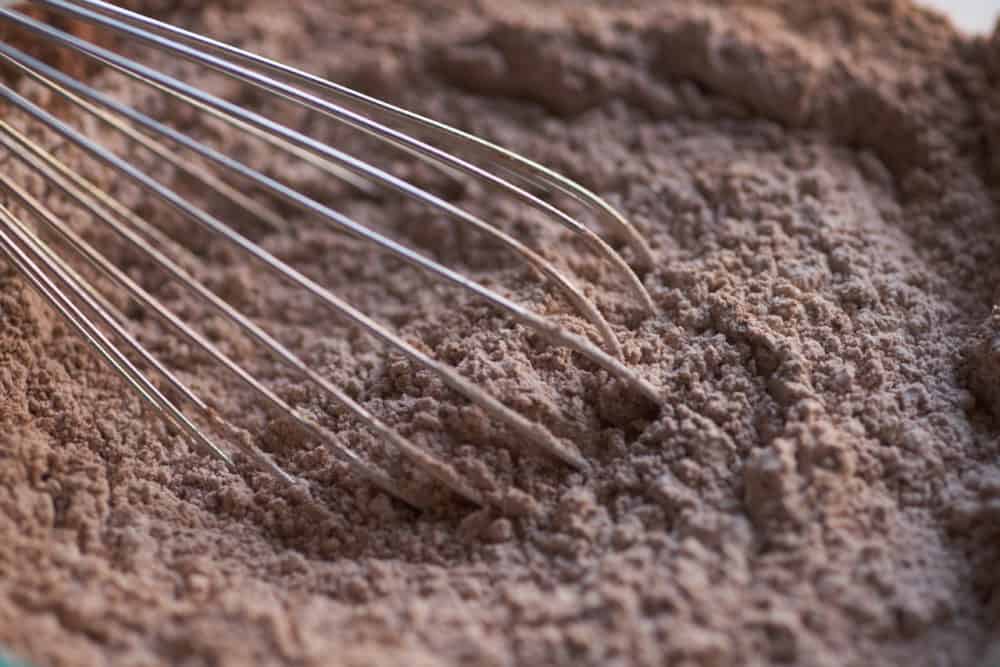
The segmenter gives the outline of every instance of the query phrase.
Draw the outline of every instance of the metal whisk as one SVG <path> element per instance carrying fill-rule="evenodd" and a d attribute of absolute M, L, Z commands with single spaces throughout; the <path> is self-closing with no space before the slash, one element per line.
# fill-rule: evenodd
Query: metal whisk
<path fill-rule="evenodd" d="M 18 11 L 16 2 L 0 1 L 0 20 L 43 42 L 68 49 L 242 131 L 329 174 L 364 188 L 386 188 L 426 205 L 455 222 L 476 228 L 518 255 L 564 295 L 599 334 L 603 348 L 536 313 L 213 148 L 102 93 L 87 83 L 1 41 L 0 59 L 68 103 L 204 185 L 248 215 L 279 227 L 285 223 L 274 211 L 228 183 L 222 175 L 236 176 L 303 212 L 307 217 L 370 243 L 429 274 L 472 293 L 554 344 L 569 348 L 656 405 L 660 393 L 622 363 L 618 338 L 596 306 L 554 265 L 488 221 L 382 169 L 295 130 Z M 599 236 L 542 195 L 551 192 L 575 200 L 589 215 L 630 245 L 638 265 L 652 262 L 649 248 L 631 224 L 604 201 L 576 183 L 521 156 L 469 134 L 293 68 L 98 0 L 34 0 L 31 4 L 184 59 L 360 131 L 460 178 L 469 178 L 542 213 L 578 235 L 595 252 L 611 264 L 646 310 L 653 311 L 651 298 L 628 263 Z M 383 491 L 412 504 L 419 504 L 391 475 L 347 447 L 311 415 L 287 403 L 137 283 L 6 174 L 0 173 L 1 189 L 49 235 L 58 238 L 61 255 L 7 208 L 0 206 L 0 246 L 7 258 L 87 343 L 159 414 L 229 466 L 233 458 L 203 430 L 209 425 L 283 482 L 298 483 L 238 428 L 228 423 L 129 332 L 127 318 L 74 267 L 82 259 L 194 346 L 230 372 L 262 400 L 321 439 L 359 475 Z M 400 435 L 249 318 L 188 273 L 170 253 L 178 244 L 90 182 L 5 120 L 0 120 L 0 142 L 6 152 L 38 173 L 52 187 L 139 252 L 300 377 L 347 410 L 413 466 L 470 502 L 485 503 L 484 495 L 447 462 Z M 505 405 L 446 364 L 421 351 L 344 300 L 87 135 L 6 85 L 0 85 L 0 99 L 208 232 L 223 238 L 249 257 L 436 377 L 512 432 L 528 451 L 542 453 L 583 471 L 589 466 L 576 448 Z M 147 367 L 172 388 L 170 399 L 138 365 Z M 210 169 L 179 156 L 179 149 L 198 156 Z M 190 418 L 179 405 L 200 416 Z"/>

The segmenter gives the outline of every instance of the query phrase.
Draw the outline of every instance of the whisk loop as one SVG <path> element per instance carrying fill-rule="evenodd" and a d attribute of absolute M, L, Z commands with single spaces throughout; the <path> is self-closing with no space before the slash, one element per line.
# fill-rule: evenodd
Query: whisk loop
<path fill-rule="evenodd" d="M 250 217 L 280 232 L 287 224 L 282 217 L 228 183 L 220 174 L 235 176 L 300 210 L 306 217 L 363 240 L 433 276 L 473 294 L 551 342 L 571 349 L 655 405 L 661 399 L 656 388 L 623 364 L 620 340 L 595 304 L 551 262 L 488 221 L 428 191 L 352 155 L 116 53 L 9 8 L 13 3 L 0 0 L 0 20 L 101 64 L 238 129 L 361 189 L 388 188 L 495 240 L 526 262 L 564 295 L 599 334 L 605 349 L 464 275 L 413 250 L 220 151 L 114 99 L 9 44 L 0 43 L 0 59 L 82 111 L 211 189 Z M 593 231 L 536 193 L 553 192 L 570 197 L 629 244 L 640 267 L 652 262 L 650 249 L 632 225 L 608 204 L 575 182 L 487 141 L 299 70 L 97 0 L 36 0 L 32 4 L 62 13 L 215 71 L 354 128 L 458 176 L 476 180 L 539 211 L 579 236 L 590 248 L 611 263 L 646 312 L 654 310 L 651 298 L 626 260 Z M 5 121 L 0 121 L 0 143 L 6 152 L 43 177 L 46 182 L 140 253 L 310 385 L 354 416 L 414 468 L 474 504 L 489 502 L 452 465 L 408 440 L 312 368 L 295 353 L 184 269 L 197 261 L 190 253 Z M 140 370 L 108 336 L 107 331 L 172 387 L 175 396 L 220 430 L 262 468 L 287 483 L 297 482 L 236 427 L 228 423 L 127 331 L 128 320 L 99 291 L 7 208 L 0 206 L 0 249 L 33 287 L 67 320 L 74 330 L 132 386 L 145 403 L 229 465 L 233 460 Z M 575 447 L 508 407 L 455 370 L 412 345 L 337 295 L 117 154 L 7 86 L 0 86 L 1 100 L 215 236 L 409 359 L 414 365 L 427 370 L 518 436 L 515 440 L 529 452 L 540 452 L 584 472 L 590 465 Z M 262 401 L 324 442 L 361 477 L 387 493 L 416 506 L 422 502 L 377 465 L 359 456 L 316 418 L 286 402 L 136 282 L 8 176 L 0 174 L 0 188 L 68 250 L 123 290 L 182 338 L 233 375 Z M 219 172 L 178 156 L 176 146 L 196 155 Z"/>

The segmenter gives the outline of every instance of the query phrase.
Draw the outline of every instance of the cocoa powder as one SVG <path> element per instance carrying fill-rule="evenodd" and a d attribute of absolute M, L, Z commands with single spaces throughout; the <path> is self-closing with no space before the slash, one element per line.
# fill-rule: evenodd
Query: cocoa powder
<path fill-rule="evenodd" d="M 643 275 L 660 311 L 646 318 L 611 270 L 556 224 L 475 184 L 462 184 L 343 128 L 181 63 L 136 49 L 133 54 L 438 192 L 525 240 L 584 285 L 623 341 L 626 363 L 663 392 L 657 412 L 578 356 L 551 345 L 475 299 L 276 203 L 288 228 L 267 230 L 140 150 L 124 149 L 138 164 L 514 407 L 580 448 L 595 468 L 588 476 L 521 452 L 515 437 L 423 372 L 128 184 L 46 133 L 32 131 L 68 163 L 189 249 L 185 266 L 409 438 L 446 456 L 494 502 L 477 511 L 413 477 L 346 414 L 286 371 L 11 157 L 2 165 L 133 276 L 289 401 L 312 411 L 347 444 L 399 472 L 404 482 L 439 501 L 421 514 L 356 481 L 328 448 L 299 432 L 121 294 L 107 292 L 129 314 L 139 338 L 306 485 L 286 490 L 241 458 L 235 472 L 204 456 L 155 418 L 8 267 L 0 285 L 0 644 L 39 665 L 452 664 L 509 665 L 988 665 L 1000 624 L 1000 445 L 1000 326 L 996 312 L 1000 229 L 996 220 L 998 39 L 960 36 L 943 18 L 905 2 L 510 2 L 285 2 L 242 3 L 149 3 L 149 12 L 296 65 L 489 138 L 577 179 L 619 207 L 649 239 L 657 264 Z M 514 256 L 433 212 L 387 194 L 371 197 L 108 72 L 93 84 L 384 232 L 593 338 L 597 333 Z M 45 105 L 55 101 L 36 84 L 20 81 L 18 88 Z M 119 150 L 126 144 L 105 128 L 89 128 Z"/>

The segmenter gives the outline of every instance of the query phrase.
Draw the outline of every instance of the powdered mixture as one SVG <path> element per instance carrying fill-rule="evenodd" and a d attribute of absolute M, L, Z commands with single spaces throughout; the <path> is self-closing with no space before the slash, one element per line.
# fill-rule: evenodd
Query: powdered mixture
<path fill-rule="evenodd" d="M 150 415 L 9 268 L 0 286 L 0 642 L 38 665 L 466 665 L 986 665 L 1000 630 L 1000 315 L 996 314 L 1000 235 L 993 198 L 1000 173 L 1000 44 L 959 36 L 943 19 L 900 1 L 602 3 L 293 1 L 147 3 L 150 12 L 391 100 L 504 144 L 571 176 L 619 206 L 650 240 L 658 263 L 643 277 L 662 312 L 647 320 L 607 268 L 554 224 L 477 186 L 466 186 L 356 135 L 160 56 L 135 53 L 235 101 L 253 105 L 497 221 L 578 277 L 617 329 L 630 366 L 663 390 L 658 414 L 579 358 L 530 334 L 487 306 L 279 206 L 289 225 L 281 233 L 235 218 L 238 228 L 577 446 L 596 466 L 590 477 L 517 453 L 510 436 L 435 380 L 188 224 L 106 170 L 81 165 L 86 174 L 193 251 L 192 270 L 403 433 L 448 456 L 503 507 L 481 511 L 444 498 L 436 511 L 419 514 L 355 482 L 325 448 L 269 414 L 216 368 L 135 307 L 127 307 L 143 340 L 229 415 L 259 434 L 259 445 L 308 483 L 308 492 L 290 492 L 244 463 L 237 475 L 199 453 Z M 95 83 L 365 223 L 378 227 L 586 335 L 594 331 L 515 258 L 432 212 L 388 195 L 373 199 L 112 75 L 102 74 Z M 51 208 L 109 250 L 117 262 L 295 404 L 308 406 L 350 444 L 378 459 L 381 448 L 346 416 L 254 350 L 253 345 L 51 192 Z M 176 179 L 178 190 L 221 215 L 232 213 L 195 183 Z M 45 184 L 9 160 L 1 166 L 43 196 Z M 136 151 L 134 159 L 168 180 L 171 169 Z M 54 148 L 71 164 L 86 164 L 66 146 Z"/>

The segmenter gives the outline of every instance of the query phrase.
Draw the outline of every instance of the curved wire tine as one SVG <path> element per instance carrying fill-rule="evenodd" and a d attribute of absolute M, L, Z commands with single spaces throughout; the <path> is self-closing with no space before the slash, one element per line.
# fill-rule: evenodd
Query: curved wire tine
<path fill-rule="evenodd" d="M 64 274 L 60 279 L 81 286 L 85 293 L 81 298 L 86 306 L 149 365 L 153 367 L 185 400 L 192 404 L 205 416 L 212 414 L 211 408 L 185 384 L 168 368 L 147 350 L 122 324 L 124 317 L 100 293 L 96 288 L 45 244 L 39 244 L 38 251 L 43 254 L 47 260 L 46 266 L 57 265 Z M 52 228 L 51 213 L 41 207 L 39 203 L 5 174 L 0 173 L 0 186 L 22 203 L 26 208 Z M 34 234 L 19 219 L 15 218 L 13 224 L 24 234 Z M 0 142 L 4 142 L 5 137 L 0 134 Z"/>
<path fill-rule="evenodd" d="M 114 266 L 77 235 L 67 229 L 41 207 L 33 208 L 29 202 L 23 202 L 51 228 L 93 265 L 126 289 L 130 296 L 150 308 L 156 316 L 165 322 L 227 369 L 234 372 L 244 381 L 258 383 L 232 362 L 226 363 L 220 359 L 221 353 L 192 329 Z M 398 489 L 389 476 L 363 462 L 348 451 L 348 462 L 355 464 L 355 472 L 384 491 L 416 507 L 422 507 L 421 502 Z M 283 482 L 293 485 L 298 481 L 281 468 L 265 453 L 258 448 L 237 439 L 236 444 L 254 459 Z M 300 413 L 281 403 L 279 398 L 276 407 L 325 441 L 337 443 L 334 435 Z M 208 407 L 207 415 L 234 432 L 242 431 L 223 420 Z M 260 394 L 266 394 L 267 390 L 258 386 L 253 388 Z M 264 396 L 273 405 L 276 397 Z M 0 134 L 0 141 L 6 145 L 4 138 Z"/>
<path fill-rule="evenodd" d="M 419 469 L 428 474 L 462 497 L 476 504 L 485 504 L 482 496 L 468 485 L 452 467 L 419 449 L 355 403 L 334 386 L 319 376 L 279 343 L 133 232 L 115 222 L 111 214 L 87 195 L 95 190 L 92 184 L 86 183 L 85 192 L 69 184 L 48 164 L 43 164 L 38 154 L 40 149 L 22 134 L 0 121 L 0 143 L 12 153 L 125 239 L 229 319 L 234 321 L 269 349 L 321 387 L 328 394 L 353 412 L 362 414 L 364 422 L 383 437 L 390 441 Z M 314 420 L 288 405 L 179 318 L 80 237 L 63 225 L 21 189 L 14 186 L 11 191 L 37 216 L 79 254 L 122 287 L 134 298 L 148 307 L 154 314 L 236 376 L 256 394 L 318 437 L 346 461 L 360 476 L 384 491 L 418 508 L 427 504 L 400 488 L 384 472 L 340 445 L 335 435 Z M 257 448 L 237 442 L 256 458 L 267 462 L 271 459 Z M 294 480 L 272 462 L 271 467 L 281 472 L 287 482 Z"/>
<path fill-rule="evenodd" d="M 127 106 L 121 104 L 12 47 L 0 43 L 0 56 L 25 73 L 61 95 L 73 96 L 70 90 L 122 116 L 152 132 L 164 137 L 253 182 L 339 230 L 376 244 L 415 266 L 475 293 L 517 318 L 519 313 L 512 311 L 490 291 L 459 274 L 412 251 L 398 253 L 399 244 L 388 244 L 386 239 L 316 201 L 245 165 Z M 413 191 L 426 198 L 458 220 L 471 225 L 507 246 L 556 284 L 586 318 L 597 327 L 606 345 L 617 358 L 621 358 L 622 350 L 617 337 L 596 307 L 563 275 L 550 263 L 516 240 L 477 217 L 391 175 L 333 149 L 329 149 L 388 182 L 401 192 Z M 234 109 L 252 119 L 255 126 L 280 127 L 263 118 L 196 90 L 200 106 L 210 99 L 212 108 Z M 172 94 L 176 86 L 190 87 L 169 77 L 156 74 L 164 80 L 153 85 Z M 110 63 L 112 67 L 146 84 L 150 78 L 132 68 Z M 228 119 L 231 113 L 223 113 L 224 119 Z"/>
<path fill-rule="evenodd" d="M 423 353 L 314 281 L 269 253 L 212 216 L 201 210 L 168 188 L 164 187 L 129 163 L 88 139 L 58 119 L 8 88 L 0 85 L 0 97 L 19 109 L 43 123 L 50 129 L 135 183 L 192 221 L 223 238 L 284 279 L 302 288 L 329 309 L 364 329 L 417 364 L 435 374 L 447 385 L 470 400 L 523 438 L 514 443 L 534 445 L 538 450 L 581 470 L 589 470 L 589 464 L 579 453 L 555 437 L 542 425 L 534 423 L 512 410 L 446 365 Z M 577 338 L 546 322 L 552 329 L 550 335 Z M 651 386 L 635 378 L 654 400 L 658 393 Z M 618 362 L 597 349 L 612 365 Z"/>
<path fill-rule="evenodd" d="M 407 134 L 299 89 L 154 33 L 135 27 L 141 25 L 232 57 L 322 88 L 329 93 L 404 120 L 491 154 L 493 158 L 512 165 L 507 171 L 533 174 L 520 177 L 531 184 L 541 183 L 572 197 L 597 213 L 606 222 L 610 222 L 624 234 L 645 264 L 652 266 L 651 251 L 636 229 L 606 202 L 575 182 L 512 152 L 438 122 L 363 95 L 355 91 L 267 59 L 97 0 L 75 0 L 76 3 L 99 9 L 103 14 L 83 9 L 63 0 L 35 0 L 40 4 L 139 40 L 215 70 L 330 117 L 423 159 L 478 179 L 536 208 L 583 238 L 592 250 L 608 259 L 625 278 L 648 313 L 655 313 L 656 307 L 642 282 L 624 259 L 597 235 L 574 218 L 528 191 L 468 161 Z M 129 24 L 109 17 L 128 18 Z"/>
<path fill-rule="evenodd" d="M 243 211 L 263 222 L 273 230 L 284 230 L 287 226 L 281 216 L 217 177 L 208 170 L 183 159 L 173 151 L 161 143 L 142 133 L 91 103 L 49 80 L 45 79 L 21 63 L 8 59 L 8 61 L 22 72 L 49 87 L 72 103 L 116 130 L 169 164 L 218 192 Z M 366 192 L 370 192 L 370 184 L 346 170 L 294 146 L 284 144 L 278 139 L 244 124 L 240 129 L 291 153 L 330 174 L 347 181 L 356 188 Z M 199 106 L 200 110 L 213 115 L 222 115 L 214 110 Z M 193 100 L 184 100 L 189 103 L 198 104 Z"/>
<path fill-rule="evenodd" d="M 518 255 L 555 284 L 585 318 L 597 328 L 610 352 L 621 358 L 621 347 L 616 335 L 595 305 L 549 262 L 509 235 L 455 205 L 369 164 L 246 110 L 196 89 L 170 77 L 74 38 L 74 48 L 141 82 L 153 81 L 171 94 L 178 92 L 222 113 L 223 119 L 233 118 L 330 158 L 352 170 L 416 200 L 424 202 L 458 221 L 472 226 L 496 240 Z M 40 71 L 60 84 L 154 132 L 169 139 L 250 180 L 328 224 L 381 247 L 414 266 L 476 294 L 530 326 L 531 322 L 519 316 L 527 310 L 509 308 L 510 302 L 450 269 L 413 251 L 400 252 L 401 246 L 267 176 L 166 126 L 128 107 L 114 101 L 13 48 L 0 44 L 4 56 Z"/>
<path fill-rule="evenodd" d="M 274 231 L 284 230 L 286 226 L 284 220 L 270 209 L 218 178 L 208 170 L 188 161 L 182 159 L 173 151 L 161 143 L 136 130 L 115 117 L 67 90 L 58 88 L 53 82 L 44 81 L 22 64 L 7 60 L 20 70 L 51 88 L 72 103 L 116 130 L 160 159 L 219 193 L 243 211 L 263 222 Z"/>
<path fill-rule="evenodd" d="M 181 100 L 202 112 L 226 123 L 255 138 L 291 155 L 304 162 L 333 177 L 346 182 L 359 191 L 369 196 L 376 196 L 377 190 L 370 181 L 360 177 L 353 172 L 331 161 L 288 142 L 232 117 L 228 117 L 216 110 L 201 103 L 194 99 L 168 89 L 152 81 L 143 81 L 148 85 L 166 94 Z"/>
<path fill-rule="evenodd" d="M 125 318 L 115 310 L 110 308 L 94 287 L 46 245 L 34 239 L 32 243 L 33 252 L 44 258 L 46 265 L 70 291 L 136 353 L 162 376 L 188 401 L 193 404 L 207 419 L 231 432 L 239 432 L 236 428 L 221 417 L 180 380 L 127 331 L 121 323 Z M 0 184 L 49 228 L 57 233 L 79 254 L 88 253 L 87 259 L 96 265 L 103 262 L 98 268 L 106 272 L 107 261 L 77 235 L 63 225 L 43 206 L 5 175 L 0 174 Z M 236 443 L 263 469 L 284 483 L 295 486 L 298 481 L 274 462 L 272 458 L 258 448 L 244 446 L 240 439 Z M 131 288 L 135 284 L 115 268 L 114 280 L 121 283 L 131 283 L 127 288 L 131 296 L 136 296 Z M 20 221 L 16 221 L 21 235 L 34 236 Z M 95 260 L 89 255 L 96 255 L 100 260 Z M 0 143 L 5 140 L 0 134 Z"/>
<path fill-rule="evenodd" d="M 656 403 L 659 399 L 657 392 L 620 362 L 581 337 L 577 336 L 456 272 L 430 260 L 402 245 L 377 233 L 281 184 L 266 178 L 227 156 L 209 150 L 211 155 L 229 168 L 246 174 L 250 178 L 264 179 L 274 191 L 352 234 L 367 239 L 406 261 L 424 268 L 461 287 L 482 297 L 555 343 L 575 350 Z M 111 64 L 125 60 L 112 53 L 16 13 L 0 10 L 0 18 L 11 17 L 19 24 L 53 38 L 70 47 L 103 62 Z M 213 98 L 183 83 L 164 76 L 137 63 L 130 63 L 141 75 L 179 86 L 188 94 L 202 98 L 248 120 L 257 119 L 266 126 L 274 125 L 274 129 L 313 143 L 310 139 L 224 101 Z M 165 126 L 163 131 L 174 132 L 178 141 L 193 141 Z M 404 181 L 385 175 L 404 188 L 412 187 Z M 142 117 L 139 113 L 124 106 L 121 112 Z M 5 55 L 19 52 L 0 44 Z M 350 156 L 344 155 L 344 159 L 372 168 Z M 338 152 L 331 148 L 323 147 L 329 151 Z"/>
<path fill-rule="evenodd" d="M 33 252 L 25 250 L 20 244 L 26 241 L 14 231 L 21 227 L 20 221 L 4 207 L 0 205 L 0 248 L 29 283 L 115 372 L 127 382 L 146 404 L 160 414 L 170 423 L 185 433 L 198 445 L 230 467 L 235 467 L 232 458 L 211 440 L 147 379 L 117 347 L 112 344 L 100 330 L 52 280 L 38 265 L 32 257 Z M 39 259 L 51 272 L 53 268 L 43 257 Z M 12 231 L 17 240 L 7 233 Z"/>
<path fill-rule="evenodd" d="M 572 198 L 596 215 L 604 225 L 621 234 L 637 254 L 643 268 L 649 269 L 655 261 L 646 241 L 632 223 L 606 201 L 580 184 L 541 164 L 475 135 L 433 119 L 373 97 L 351 88 L 277 61 L 98 0 L 73 0 L 78 3 L 128 23 L 212 52 L 272 74 L 326 93 L 345 104 L 350 104 L 384 118 L 390 118 L 406 127 L 427 132 L 454 150 L 475 154 L 481 159 L 498 166 L 527 187 L 559 192 Z M 444 160 L 398 145 L 403 149 L 439 165 L 447 164 Z M 383 138 L 389 143 L 395 143 L 395 138 Z"/>
<path fill-rule="evenodd" d="M 263 222 L 271 229 L 276 231 L 285 230 L 284 220 L 270 209 L 254 200 L 215 176 L 208 170 L 182 159 L 174 152 L 162 144 L 141 133 L 78 96 L 64 90 L 60 92 L 63 97 L 100 120 L 175 168 L 218 192 L 243 211 Z"/>

